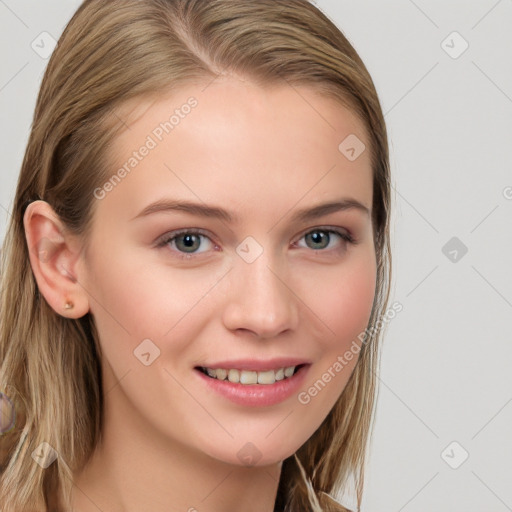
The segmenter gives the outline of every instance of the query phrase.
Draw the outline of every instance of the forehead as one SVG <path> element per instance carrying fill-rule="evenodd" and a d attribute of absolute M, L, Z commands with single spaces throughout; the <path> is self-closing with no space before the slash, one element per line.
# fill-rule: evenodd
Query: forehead
<path fill-rule="evenodd" d="M 143 97 L 138 97 L 128 100 L 117 109 L 114 116 L 126 127 L 117 138 L 118 145 L 122 145 L 125 139 L 130 139 L 129 131 L 134 130 L 147 132 L 155 123 L 164 123 L 176 114 L 183 120 L 183 113 L 187 116 L 189 110 L 187 104 L 191 98 L 195 99 L 199 108 L 192 108 L 194 114 L 192 122 L 196 130 L 201 126 L 210 130 L 212 123 L 218 128 L 234 122 L 239 125 L 246 121 L 245 129 L 249 127 L 248 119 L 255 133 L 260 129 L 273 128 L 266 133 L 285 137 L 288 132 L 291 136 L 298 130 L 323 137 L 329 130 L 335 139 L 342 133 L 357 133 L 361 139 L 370 142 L 365 125 L 352 109 L 336 99 L 321 92 L 319 88 L 312 85 L 292 85 L 283 80 L 279 84 L 258 85 L 251 81 L 233 76 L 217 77 L 209 82 L 198 82 L 180 86 L 174 90 L 162 91 Z M 304 121 L 308 124 L 295 125 L 295 121 Z"/>
<path fill-rule="evenodd" d="M 236 206 L 248 205 L 247 213 L 253 212 L 264 197 L 268 207 L 276 202 L 290 206 L 307 195 L 313 200 L 338 194 L 352 196 L 371 207 L 372 177 L 370 158 L 370 143 L 363 123 L 353 112 L 333 99 L 325 97 L 311 88 L 287 85 L 262 87 L 239 78 L 219 78 L 208 84 L 191 84 L 161 95 L 130 101 L 118 113 L 128 127 L 112 141 L 109 157 L 112 173 L 123 167 L 128 171 L 122 181 L 109 196 L 109 200 L 124 198 L 132 215 L 148 200 L 170 195 L 226 203 Z"/>

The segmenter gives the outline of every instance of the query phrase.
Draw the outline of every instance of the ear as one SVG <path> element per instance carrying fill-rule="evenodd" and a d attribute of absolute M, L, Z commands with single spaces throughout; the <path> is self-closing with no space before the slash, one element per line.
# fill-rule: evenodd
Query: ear
<path fill-rule="evenodd" d="M 68 231 L 51 206 L 45 201 L 38 200 L 29 204 L 25 212 L 23 221 L 29 252 L 30 263 L 40 292 L 54 311 L 60 315 L 71 318 L 80 318 L 89 312 L 89 301 L 86 291 L 81 285 L 82 252 L 80 239 Z"/>

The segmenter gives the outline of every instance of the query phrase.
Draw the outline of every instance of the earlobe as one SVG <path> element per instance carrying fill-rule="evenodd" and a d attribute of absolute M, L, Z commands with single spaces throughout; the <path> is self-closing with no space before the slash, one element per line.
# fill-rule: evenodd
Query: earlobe
<path fill-rule="evenodd" d="M 71 318 L 79 318 L 89 312 L 89 300 L 84 288 L 80 285 L 81 277 L 78 273 L 80 269 L 79 263 L 82 255 L 78 238 L 67 231 L 64 225 L 51 206 L 47 202 L 39 200 L 29 204 L 25 212 L 23 221 L 28 248 L 31 267 L 40 292 L 54 311 L 60 315 Z"/>

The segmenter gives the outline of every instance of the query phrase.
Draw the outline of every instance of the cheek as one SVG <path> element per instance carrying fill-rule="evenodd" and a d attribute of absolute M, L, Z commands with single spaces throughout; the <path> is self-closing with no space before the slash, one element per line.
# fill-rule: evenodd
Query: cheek
<path fill-rule="evenodd" d="M 325 344 L 324 350 L 343 350 L 356 340 L 358 335 L 367 328 L 374 300 L 376 281 L 376 265 L 374 253 L 370 252 L 355 259 L 349 264 L 340 266 L 339 272 L 329 274 L 319 292 L 314 295 L 312 308 L 323 322 L 324 330 L 322 339 Z"/>
<path fill-rule="evenodd" d="M 204 273 L 193 270 L 188 271 L 177 269 L 162 270 L 162 263 L 153 265 L 141 255 L 136 253 L 129 257 L 118 258 L 114 266 L 106 259 L 98 257 L 90 264 L 92 280 L 89 285 L 93 299 L 91 305 L 101 338 L 109 341 L 109 345 L 124 346 L 128 347 L 127 356 L 145 339 L 150 338 L 158 346 L 164 347 L 168 339 L 173 339 L 172 347 L 176 353 L 180 350 L 179 340 L 185 337 L 186 341 L 193 333 L 189 332 L 191 327 L 195 330 L 201 328 L 196 314 L 200 311 L 204 314 L 205 298 L 222 274 L 218 276 L 214 272 Z M 194 317 L 194 324 L 190 321 Z"/>
<path fill-rule="evenodd" d="M 358 336 L 367 328 L 375 295 L 376 265 L 374 253 L 369 251 L 367 255 L 363 255 L 347 264 L 340 266 L 339 272 L 330 272 L 321 291 L 315 295 L 312 308 L 321 320 L 322 330 L 315 333 L 318 355 L 316 371 L 312 372 L 297 397 L 299 403 L 306 408 L 313 426 L 317 428 L 332 408 L 345 388 L 358 360 L 361 342 Z"/>

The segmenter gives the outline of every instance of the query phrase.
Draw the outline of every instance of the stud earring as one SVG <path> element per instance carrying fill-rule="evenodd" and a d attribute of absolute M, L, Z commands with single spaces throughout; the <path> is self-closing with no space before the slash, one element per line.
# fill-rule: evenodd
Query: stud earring
<path fill-rule="evenodd" d="M 68 303 L 67 301 L 64 307 L 67 310 L 73 309 L 74 305 L 73 303 L 68 301 Z"/>

